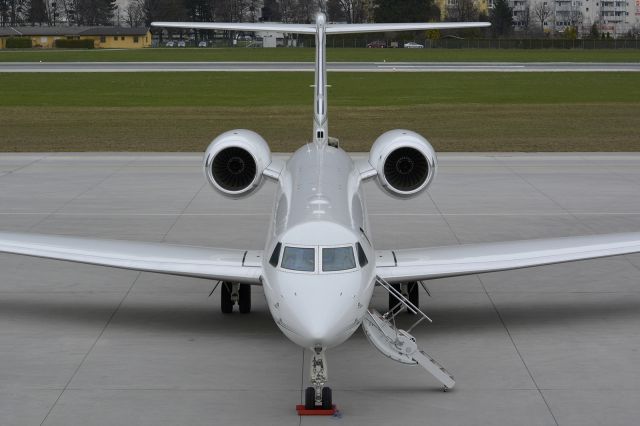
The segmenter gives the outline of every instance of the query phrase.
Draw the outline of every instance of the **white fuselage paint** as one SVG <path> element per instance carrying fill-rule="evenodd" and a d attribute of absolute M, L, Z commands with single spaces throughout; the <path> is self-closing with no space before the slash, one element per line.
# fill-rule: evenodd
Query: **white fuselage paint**
<path fill-rule="evenodd" d="M 296 344 L 307 348 L 336 346 L 348 339 L 361 323 L 372 296 L 375 283 L 375 252 L 365 233 L 369 229 L 360 176 L 351 158 L 341 149 L 326 145 L 310 144 L 297 150 L 287 162 L 279 180 L 269 232 L 263 258 L 263 283 L 266 299 L 273 318 L 285 335 Z M 368 264 L 361 268 L 355 251 L 356 268 L 348 271 L 323 272 L 321 266 L 321 247 L 349 246 L 354 247 L 358 241 L 367 255 Z M 285 246 L 315 247 L 315 272 L 301 272 L 284 269 L 279 264 L 275 268 L 269 261 L 278 242 L 282 244 L 280 259 Z"/>

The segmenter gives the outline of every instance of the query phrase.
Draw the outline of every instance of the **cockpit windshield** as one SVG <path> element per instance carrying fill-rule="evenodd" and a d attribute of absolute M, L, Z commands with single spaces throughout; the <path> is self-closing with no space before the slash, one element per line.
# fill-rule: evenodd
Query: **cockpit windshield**
<path fill-rule="evenodd" d="M 313 272 L 315 271 L 315 248 L 309 248 L 293 247 L 287 246 L 284 250 L 281 265 L 282 268 L 296 271 Z"/>
<path fill-rule="evenodd" d="M 352 245 L 347 247 L 322 248 L 322 268 L 323 272 L 328 272 L 341 271 L 353 269 L 356 267 Z"/>

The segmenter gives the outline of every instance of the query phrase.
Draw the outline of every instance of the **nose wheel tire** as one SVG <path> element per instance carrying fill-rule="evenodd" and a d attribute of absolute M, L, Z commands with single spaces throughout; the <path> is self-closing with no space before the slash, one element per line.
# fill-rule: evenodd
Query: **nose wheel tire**
<path fill-rule="evenodd" d="M 332 399 L 332 392 L 331 388 L 327 387 L 323 387 L 321 392 L 322 396 L 322 402 L 320 407 L 316 406 L 315 395 L 315 389 L 312 387 L 307 387 L 305 390 L 305 395 L 304 406 L 306 410 L 311 410 L 320 408 L 324 410 L 328 410 L 333 408 Z"/>
<path fill-rule="evenodd" d="M 310 410 L 315 409 L 315 389 L 312 387 L 307 387 L 305 390 L 305 398 L 304 405 L 306 410 Z"/>
<path fill-rule="evenodd" d="M 327 387 L 323 387 L 325 388 L 322 388 L 322 409 L 327 410 L 331 409 L 332 407 L 332 392 L 331 388 Z"/>

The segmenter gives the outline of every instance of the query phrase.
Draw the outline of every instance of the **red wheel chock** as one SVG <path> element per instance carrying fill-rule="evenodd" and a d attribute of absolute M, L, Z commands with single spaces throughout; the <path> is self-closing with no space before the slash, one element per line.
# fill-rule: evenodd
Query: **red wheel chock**
<path fill-rule="evenodd" d="M 337 411 L 335 403 L 331 409 L 323 409 L 319 408 L 311 409 L 305 409 L 305 405 L 296 405 L 296 410 L 299 416 L 333 416 Z"/>

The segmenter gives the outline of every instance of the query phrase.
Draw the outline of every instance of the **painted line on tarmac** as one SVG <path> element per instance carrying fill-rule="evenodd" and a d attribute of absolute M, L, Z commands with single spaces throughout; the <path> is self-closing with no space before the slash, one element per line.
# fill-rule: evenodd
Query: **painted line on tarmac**
<path fill-rule="evenodd" d="M 11 62 L 13 63 L 0 63 L 0 73 L 37 73 L 116 72 L 272 72 L 314 72 L 313 63 L 293 62 L 248 62 L 244 63 L 234 62 L 91 62 L 66 63 L 64 62 L 32 63 Z M 640 64 L 628 63 L 605 64 L 601 63 L 506 63 L 421 63 L 399 62 L 350 62 L 346 63 L 327 63 L 327 69 L 331 72 L 640 72 Z"/>
<path fill-rule="evenodd" d="M 538 216 L 545 217 L 584 216 L 640 216 L 640 212 L 533 212 L 505 213 L 412 213 L 381 212 L 379 213 L 369 213 L 369 216 L 431 217 L 447 216 L 470 217 L 523 217 Z M 0 212 L 0 216 L 13 216 L 28 215 L 33 216 L 50 215 L 53 217 L 61 216 L 68 217 L 135 217 L 144 216 L 155 217 L 153 216 L 163 217 L 167 216 L 172 217 L 178 216 L 193 217 L 247 216 L 271 216 L 270 212 L 258 213 L 232 212 L 226 213 L 216 213 L 212 212 L 202 213 L 182 213 L 178 212 L 174 213 L 142 212 L 101 213 L 87 212 L 60 212 L 56 213 L 48 212 L 21 212 Z"/>

